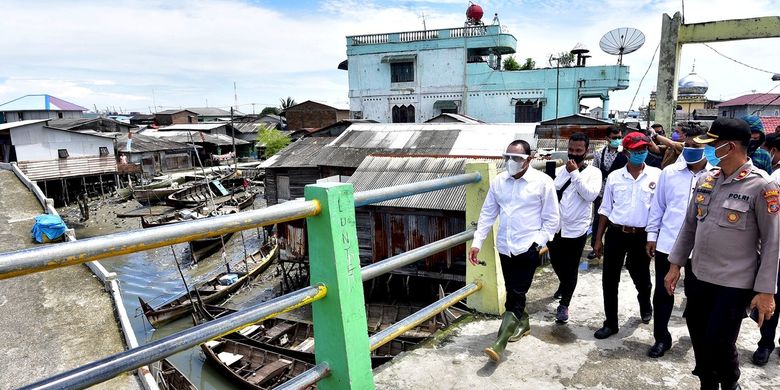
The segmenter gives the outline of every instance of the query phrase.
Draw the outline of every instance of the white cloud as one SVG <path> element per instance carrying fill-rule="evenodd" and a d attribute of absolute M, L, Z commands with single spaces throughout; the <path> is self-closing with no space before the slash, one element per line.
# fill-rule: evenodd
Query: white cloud
<path fill-rule="evenodd" d="M 0 40 L 0 51 L 14 54 L 5 56 L 0 71 L 0 103 L 30 93 L 49 93 L 84 106 L 117 106 L 145 112 L 152 105 L 171 107 L 202 105 L 227 106 L 233 103 L 233 82 L 237 82 L 241 110 L 251 110 L 250 101 L 263 105 L 277 105 L 279 97 L 291 96 L 300 101 L 309 99 L 339 103 L 346 102 L 348 89 L 346 73 L 335 68 L 345 57 L 347 35 L 416 30 L 422 29 L 421 13 L 425 12 L 428 29 L 461 26 L 465 18 L 466 2 L 451 0 L 405 1 L 398 2 L 324 1 L 315 9 L 290 9 L 297 5 L 293 1 L 274 9 L 237 0 L 188 2 L 88 1 L 75 2 L 6 0 L 5 8 L 14 10 L 14 18 L 6 18 L 0 26 L 0 36 L 16 38 Z M 612 108 L 627 108 L 660 38 L 661 13 L 676 11 L 679 1 L 633 1 L 621 0 L 593 1 L 491 0 L 480 2 L 489 21 L 494 12 L 518 39 L 517 58 L 533 57 L 539 66 L 546 64 L 549 54 L 571 49 L 578 41 L 591 48 L 590 64 L 613 64 L 617 59 L 598 50 L 598 41 L 602 34 L 615 27 L 630 26 L 640 28 L 648 37 L 644 47 L 624 60 L 631 68 L 631 88 L 613 95 Z M 729 97 L 748 90 L 766 91 L 774 85 L 768 75 L 734 64 L 699 44 L 684 47 L 681 69 L 686 73 L 695 57 L 698 73 L 710 81 L 712 98 Z M 778 0 L 743 0 L 737 8 L 728 0 L 686 3 L 686 22 L 769 15 L 780 9 Z M 752 65 L 777 71 L 780 58 L 778 39 L 716 43 L 716 49 Z M 634 106 L 646 100 L 655 86 L 656 68 L 654 64 L 643 84 Z"/>

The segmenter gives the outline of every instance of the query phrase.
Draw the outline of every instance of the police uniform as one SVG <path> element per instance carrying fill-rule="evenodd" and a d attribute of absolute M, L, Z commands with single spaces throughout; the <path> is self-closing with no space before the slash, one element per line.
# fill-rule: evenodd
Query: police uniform
<path fill-rule="evenodd" d="M 679 235 L 669 256 L 670 263 L 685 266 L 692 251 L 692 271 L 696 278 L 692 286 L 686 285 L 687 303 L 687 322 L 696 361 L 694 374 L 700 378 L 702 389 L 717 389 L 720 382 L 724 389 L 736 386 L 740 373 L 735 343 L 746 311 L 756 293 L 775 293 L 777 280 L 780 245 L 780 187 L 769 180 L 765 172 L 758 169 L 749 160 L 730 176 L 726 176 L 720 169 L 713 169 L 699 179 Z M 736 141 L 744 140 L 743 125 L 732 119 L 719 119 L 714 122 L 709 133 L 696 139 L 699 143 L 707 143 L 718 139 Z"/>

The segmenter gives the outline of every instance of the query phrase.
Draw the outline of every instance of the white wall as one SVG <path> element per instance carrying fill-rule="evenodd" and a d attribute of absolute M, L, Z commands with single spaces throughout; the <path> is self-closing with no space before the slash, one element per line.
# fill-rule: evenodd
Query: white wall
<path fill-rule="evenodd" d="M 70 158 L 87 157 L 99 157 L 99 147 L 106 147 L 110 156 L 114 155 L 114 139 L 46 128 L 40 123 L 10 129 L 12 142 L 15 147 L 18 161 L 41 161 L 58 159 L 58 149 L 67 149 Z"/>
<path fill-rule="evenodd" d="M 82 118 L 83 116 L 82 112 L 76 111 L 23 111 L 23 119 L 18 118 L 17 112 L 14 111 L 10 112 L 5 112 L 6 122 L 14 122 L 22 120 L 45 119 L 55 119 L 59 118 L 59 113 L 63 114 L 63 119 L 73 119 Z"/>

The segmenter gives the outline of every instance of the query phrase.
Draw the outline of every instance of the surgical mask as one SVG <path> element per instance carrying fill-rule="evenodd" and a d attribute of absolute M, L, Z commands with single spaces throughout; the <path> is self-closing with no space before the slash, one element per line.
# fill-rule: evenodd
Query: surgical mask
<path fill-rule="evenodd" d="M 621 145 L 621 139 L 611 139 L 609 143 L 609 147 L 616 149 Z"/>
<path fill-rule="evenodd" d="M 506 162 L 506 166 L 507 172 L 511 175 L 509 176 L 514 176 L 521 172 L 526 168 L 527 164 L 527 160 L 522 160 L 524 161 L 520 162 L 511 159 Z"/>
<path fill-rule="evenodd" d="M 679 142 L 681 137 L 679 133 L 677 132 L 673 132 L 671 139 L 676 142 Z"/>
<path fill-rule="evenodd" d="M 586 156 L 584 155 L 579 155 L 571 154 L 572 153 L 568 154 L 568 158 L 578 164 L 582 163 L 583 162 Z"/>
<path fill-rule="evenodd" d="M 631 164 L 636 166 L 644 163 L 648 155 L 648 151 L 646 150 L 642 152 L 629 152 L 629 161 Z"/>
<path fill-rule="evenodd" d="M 722 147 L 729 144 L 724 144 L 716 148 L 710 145 L 705 145 L 704 151 L 703 153 L 705 157 L 712 166 L 717 166 L 721 163 L 722 157 L 718 157 L 716 155 L 716 151 Z M 728 154 L 726 155 L 725 158 Z"/>
<path fill-rule="evenodd" d="M 684 147 L 682 152 L 683 158 L 688 164 L 693 164 L 697 163 L 701 161 L 705 158 L 704 155 L 705 148 L 700 148 Z"/>

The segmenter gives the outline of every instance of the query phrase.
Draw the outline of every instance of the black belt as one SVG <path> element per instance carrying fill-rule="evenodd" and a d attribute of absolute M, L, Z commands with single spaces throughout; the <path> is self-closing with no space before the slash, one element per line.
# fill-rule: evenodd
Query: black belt
<path fill-rule="evenodd" d="M 643 227 L 634 227 L 626 226 L 615 224 L 613 222 L 612 227 L 619 229 L 620 229 L 620 231 L 624 233 L 631 234 L 645 233 L 645 228 Z"/>

